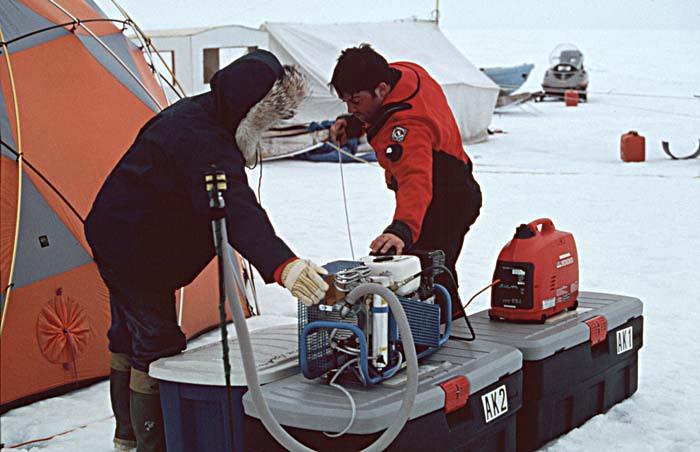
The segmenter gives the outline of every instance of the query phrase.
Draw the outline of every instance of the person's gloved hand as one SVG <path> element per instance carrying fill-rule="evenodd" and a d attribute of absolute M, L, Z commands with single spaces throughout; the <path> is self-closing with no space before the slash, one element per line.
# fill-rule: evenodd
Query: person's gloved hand
<path fill-rule="evenodd" d="M 337 118 L 333 125 L 330 128 L 330 136 L 333 141 L 337 143 L 341 146 L 345 145 L 348 139 L 347 133 L 347 129 L 348 123 L 347 118 L 342 116 Z"/>
<path fill-rule="evenodd" d="M 331 139 L 343 147 L 349 139 L 358 138 L 364 134 L 363 126 L 363 122 L 358 118 L 353 115 L 347 114 L 349 115 L 342 115 L 337 118 L 330 128 L 330 135 Z"/>
<path fill-rule="evenodd" d="M 308 260 L 298 259 L 286 265 L 282 271 L 280 278 L 283 286 L 289 290 L 294 297 L 295 297 L 307 307 L 318 303 L 324 298 L 326 291 L 330 288 L 321 276 L 329 273 L 323 268 Z"/>

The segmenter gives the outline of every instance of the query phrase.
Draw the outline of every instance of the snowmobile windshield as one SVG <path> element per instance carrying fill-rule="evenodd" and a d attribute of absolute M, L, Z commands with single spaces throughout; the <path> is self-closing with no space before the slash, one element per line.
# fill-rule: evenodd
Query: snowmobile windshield
<path fill-rule="evenodd" d="M 583 54 L 575 45 L 569 44 L 560 44 L 550 53 L 550 64 L 552 67 L 557 66 L 566 66 L 570 66 L 570 70 L 580 70 L 583 66 Z"/>

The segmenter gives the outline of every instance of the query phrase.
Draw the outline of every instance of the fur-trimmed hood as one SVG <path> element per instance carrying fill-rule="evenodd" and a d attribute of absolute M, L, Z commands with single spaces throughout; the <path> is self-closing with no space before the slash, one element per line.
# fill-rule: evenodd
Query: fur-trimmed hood
<path fill-rule="evenodd" d="M 295 110 L 306 95 L 308 86 L 304 77 L 297 69 L 291 66 L 282 66 L 273 54 L 264 50 L 257 50 L 238 59 L 215 74 L 211 81 L 211 87 L 216 109 L 216 116 L 234 135 L 236 144 L 244 156 L 247 166 L 254 166 L 258 160 L 261 135 L 280 120 L 290 118 L 295 114 Z"/>

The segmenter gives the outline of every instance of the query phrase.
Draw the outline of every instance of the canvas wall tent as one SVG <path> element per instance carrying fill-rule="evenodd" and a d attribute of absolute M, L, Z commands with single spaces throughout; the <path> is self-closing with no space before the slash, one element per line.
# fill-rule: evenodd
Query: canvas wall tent
<path fill-rule="evenodd" d="M 109 362 L 106 334 L 109 324 L 108 294 L 93 262 L 83 232 L 83 221 L 103 180 L 133 140 L 140 127 L 166 102 L 140 51 L 122 35 L 123 24 L 107 20 L 92 0 L 1 0 L 0 5 L 0 30 L 3 36 L 0 60 L 0 136 L 1 140 L 0 179 L 0 304 L 2 308 L 2 329 L 0 333 L 0 411 L 53 392 L 69 389 L 109 374 Z M 183 330 L 190 336 L 218 323 L 216 271 L 213 262 L 202 275 L 184 290 Z"/>
<path fill-rule="evenodd" d="M 208 82 L 214 71 L 227 64 L 226 53 L 231 54 L 231 60 L 250 49 L 261 48 L 265 49 L 269 48 L 267 32 L 242 26 L 230 25 L 229 26 L 209 27 L 167 30 L 157 30 L 146 32 L 153 44 L 164 56 L 166 61 L 174 71 L 178 81 L 187 95 L 198 94 L 209 90 Z M 224 58 L 219 60 L 220 52 Z"/>
<path fill-rule="evenodd" d="M 296 120 L 304 122 L 332 118 L 346 112 L 344 106 L 330 90 L 327 85 L 331 78 L 333 69 L 342 49 L 368 42 L 389 61 L 409 61 L 417 63 L 426 68 L 442 87 L 456 118 L 465 143 L 485 140 L 498 94 L 499 87 L 480 71 L 448 41 L 435 22 L 414 20 L 388 22 L 311 25 L 305 24 L 266 23 L 263 27 L 270 35 L 270 50 L 278 56 L 284 64 L 297 64 L 311 79 L 311 95 L 300 108 Z"/>
<path fill-rule="evenodd" d="M 376 23 L 322 24 L 301 24 L 267 23 L 259 30 L 236 26 L 194 29 L 146 31 L 158 50 L 169 52 L 172 68 L 189 96 L 208 90 L 205 74 L 212 71 L 206 67 L 206 53 L 221 49 L 256 47 L 271 50 L 284 64 L 296 64 L 310 77 L 311 95 L 300 107 L 296 116 L 290 123 L 304 123 L 332 119 L 345 112 L 345 107 L 328 88 L 334 65 L 342 49 L 365 42 L 370 43 L 390 61 L 413 61 L 425 67 L 440 83 L 454 112 L 465 143 L 485 140 L 498 94 L 499 87 L 480 71 L 452 45 L 434 22 L 413 20 Z M 222 67 L 226 61 L 220 60 Z"/>

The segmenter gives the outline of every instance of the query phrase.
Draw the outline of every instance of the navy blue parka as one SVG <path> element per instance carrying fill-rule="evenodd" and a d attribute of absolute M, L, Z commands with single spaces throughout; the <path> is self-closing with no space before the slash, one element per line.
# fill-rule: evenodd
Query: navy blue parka
<path fill-rule="evenodd" d="M 256 51 L 241 58 L 216 73 L 212 79 L 210 92 L 178 101 L 155 116 L 141 129 L 132 145 L 107 178 L 96 199 L 85 224 L 86 235 L 103 276 L 108 273 L 113 282 L 140 287 L 172 290 L 190 283 L 214 257 L 210 209 L 203 177 L 215 167 L 227 174 L 228 190 L 224 193 L 229 242 L 257 268 L 266 282 L 272 282 L 274 273 L 279 265 L 294 257 L 294 253 L 276 234 L 268 217 L 249 186 L 245 172 L 245 160 L 234 139 L 236 129 L 249 110 L 266 95 L 284 72 L 278 60 L 268 51 Z"/>

